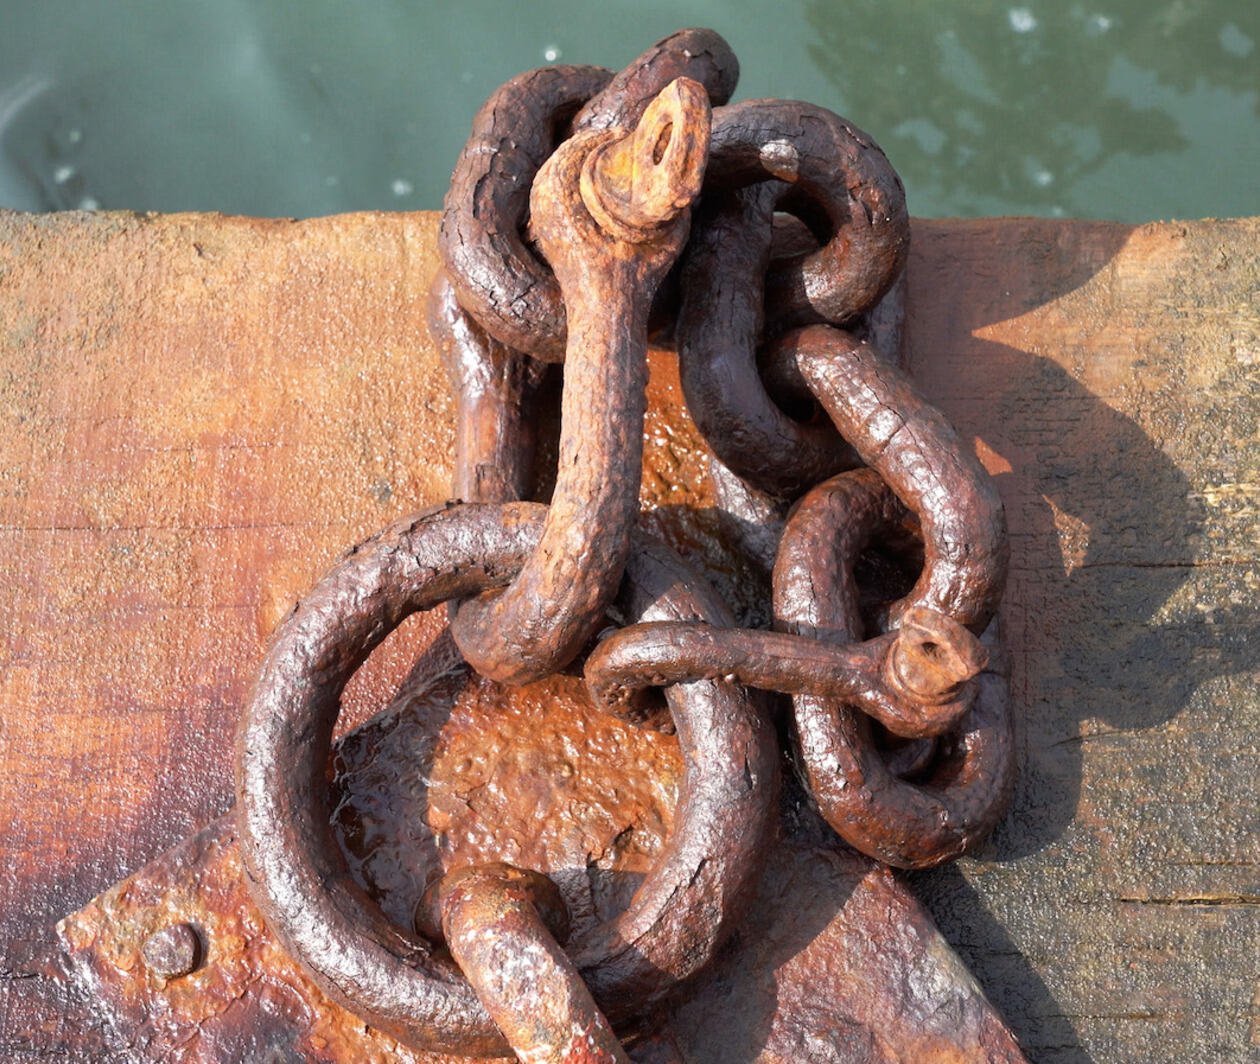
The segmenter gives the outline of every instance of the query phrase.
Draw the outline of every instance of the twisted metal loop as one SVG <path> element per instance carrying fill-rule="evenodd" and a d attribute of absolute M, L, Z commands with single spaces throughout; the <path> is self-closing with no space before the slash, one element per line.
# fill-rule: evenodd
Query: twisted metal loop
<path fill-rule="evenodd" d="M 918 520 L 924 542 L 925 562 L 913 592 L 890 610 L 893 624 L 912 605 L 931 608 L 980 633 L 987 627 L 1005 588 L 1009 551 L 1003 506 L 995 485 L 973 452 L 966 448 L 942 413 L 917 394 L 907 375 L 869 343 L 839 329 L 813 325 L 784 336 L 774 347 L 772 358 L 791 361 L 843 437 L 852 444 L 864 464 L 874 470 Z"/>
<path fill-rule="evenodd" d="M 770 356 L 780 378 L 802 380 L 868 469 L 850 471 L 814 489 L 799 501 L 783 532 L 774 571 L 775 621 L 788 632 L 777 644 L 765 633 L 681 633 L 669 646 L 651 629 L 625 631 L 594 655 L 587 667 L 593 692 L 607 700 L 647 676 L 674 680 L 726 669 L 744 682 L 793 694 L 797 739 L 808 784 L 825 818 L 846 841 L 866 854 L 899 867 L 927 867 L 959 855 L 987 836 L 1006 809 L 1014 777 L 1006 685 L 970 632 L 986 632 L 1004 588 L 1008 551 L 1002 506 L 990 478 L 938 411 L 916 394 L 904 373 L 867 342 L 830 326 L 811 326 L 789 333 L 772 345 Z M 853 568 L 861 551 L 877 536 L 901 538 L 911 515 L 923 539 L 923 563 L 913 590 L 884 609 L 879 625 L 899 633 L 864 642 Z M 954 727 L 948 741 L 935 751 L 912 750 L 902 771 L 927 776 L 909 783 L 887 764 L 875 742 L 871 717 L 900 737 L 924 738 Z M 908 714 L 924 698 L 952 698 L 947 712 Z M 877 668 L 871 658 L 876 649 L 884 653 Z M 902 696 L 890 704 L 889 689 Z"/>
<path fill-rule="evenodd" d="M 770 398 L 758 374 L 757 353 L 767 318 L 775 331 L 808 322 L 847 323 L 875 306 L 903 271 L 910 242 L 904 187 L 872 138 L 828 110 L 793 101 L 759 100 L 718 108 L 715 113 L 704 209 L 699 212 L 683 271 L 681 304 L 676 335 L 684 394 L 690 411 L 719 460 L 744 480 L 773 495 L 791 497 L 823 478 L 860 464 L 859 458 L 828 422 L 796 422 Z M 775 211 L 796 211 L 814 230 L 822 246 L 772 259 Z"/>
<path fill-rule="evenodd" d="M 856 467 L 861 460 L 828 421 L 801 422 L 788 415 L 768 394 L 758 371 L 757 356 L 763 332 L 765 294 L 764 285 L 774 238 L 773 217 L 784 188 L 775 181 L 727 192 L 701 202 L 681 273 L 682 296 L 675 336 L 679 354 L 680 377 L 687 408 L 719 461 L 744 481 L 773 496 L 790 496 L 836 472 Z"/>
<path fill-rule="evenodd" d="M 753 100 L 715 109 L 708 186 L 717 191 L 763 182 L 783 182 L 787 187 L 778 206 L 801 216 L 823 246 L 776 260 L 766 279 L 766 303 L 782 328 L 815 321 L 844 324 L 875 305 L 903 270 L 909 250 L 909 219 L 902 182 L 873 138 L 826 108 L 798 101 Z"/>
<path fill-rule="evenodd" d="M 490 336 L 515 350 L 528 351 L 546 362 L 563 358 L 565 320 L 559 288 L 549 271 L 528 247 L 525 236 L 530 191 L 536 174 L 558 144 L 573 113 L 611 80 L 611 73 L 599 67 L 560 66 L 530 71 L 513 78 L 493 93 L 474 118 L 471 134 L 457 161 L 445 200 L 439 235 L 439 251 L 460 303 Z"/>
<path fill-rule="evenodd" d="M 830 826 L 854 848 L 896 867 L 926 868 L 957 856 L 986 838 L 1006 810 L 1014 783 L 1013 741 L 1007 703 L 1005 667 L 993 632 L 986 633 L 986 664 L 976 678 L 974 700 L 927 765 L 921 749 L 918 762 L 903 765 L 900 772 L 916 774 L 913 782 L 902 778 L 877 747 L 868 716 L 849 699 L 802 693 L 792 700 L 799 755 L 811 793 Z M 905 511 L 886 483 L 873 470 L 855 470 L 823 484 L 804 496 L 786 525 L 774 574 L 775 622 L 789 632 L 826 643 L 847 643 L 860 636 L 863 628 L 854 569 L 859 554 L 873 540 L 902 523 Z M 902 619 L 911 617 L 925 595 L 917 588 L 900 603 Z M 938 642 L 935 653 L 947 659 L 952 648 Z"/>

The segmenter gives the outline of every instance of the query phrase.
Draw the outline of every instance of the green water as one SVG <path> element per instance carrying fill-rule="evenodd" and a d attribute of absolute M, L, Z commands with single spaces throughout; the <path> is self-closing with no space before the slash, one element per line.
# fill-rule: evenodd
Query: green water
<path fill-rule="evenodd" d="M 729 38 L 744 64 L 738 98 L 767 95 L 808 99 L 839 111 L 876 136 L 905 178 L 912 212 L 923 216 L 1027 213 L 1127 220 L 1260 214 L 1260 4 L 1253 0 L 1022 0 L 1016 3 L 946 0 L 618 3 L 422 3 L 308 0 L 0 0 L 0 205 L 36 210 L 96 207 L 306 216 L 366 208 L 436 208 L 475 107 L 506 76 L 553 60 L 620 66 L 656 38 L 683 25 L 711 25 Z"/>

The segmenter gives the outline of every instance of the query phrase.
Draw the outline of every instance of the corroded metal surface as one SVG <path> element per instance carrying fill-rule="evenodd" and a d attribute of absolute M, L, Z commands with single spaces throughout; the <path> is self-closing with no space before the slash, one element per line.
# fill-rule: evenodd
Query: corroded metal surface
<path fill-rule="evenodd" d="M 401 928 L 417 923 L 426 889 L 449 871 L 479 860 L 510 860 L 543 870 L 557 882 L 577 936 L 586 936 L 622 912 L 663 848 L 672 829 L 685 772 L 676 737 L 628 726 L 590 707 L 578 678 L 561 676 L 514 690 L 471 676 L 447 636 L 425 653 L 387 711 L 336 745 L 333 826 L 357 884 Z M 108 1011 L 117 1043 L 142 1058 L 223 1062 L 247 1059 L 270 1048 L 300 1059 L 336 1061 L 441 1061 L 457 1059 L 410 1050 L 333 1002 L 277 942 L 249 896 L 233 817 L 226 817 L 63 922 L 61 932 L 80 978 Z M 205 949 L 201 965 L 191 976 L 165 983 L 147 977 L 142 952 L 150 936 L 177 921 L 194 928 Z"/>
<path fill-rule="evenodd" d="M 700 189 L 709 142 L 709 104 L 703 87 L 682 77 L 659 90 L 633 129 L 586 131 L 566 140 L 541 169 L 531 193 L 531 227 L 557 278 L 569 312 L 558 471 L 540 542 L 511 584 L 497 596 L 465 602 L 454 619 L 453 632 L 467 660 L 484 676 L 517 683 L 540 678 L 567 665 L 603 624 L 603 613 L 616 593 L 627 558 L 641 479 L 648 315 L 655 290 L 682 250 L 689 227 L 689 205 Z"/>
<path fill-rule="evenodd" d="M 621 909 L 668 837 L 683 771 L 675 737 L 624 725 L 584 702 L 579 679 L 559 677 L 513 691 L 467 676 L 449 642 L 440 640 L 398 709 L 349 734 L 336 751 L 339 838 L 351 856 L 355 877 L 399 924 L 411 924 L 429 882 L 477 857 L 537 866 L 558 882 L 577 935 Z M 709 974 L 691 984 L 686 1000 L 665 1010 L 657 1040 L 688 1061 L 890 1061 L 1020 1060 L 1016 1044 L 903 882 L 825 837 L 825 829 L 797 797 L 787 804 L 784 837 L 771 843 L 744 922 Z M 78 979 L 109 1017 L 112 1043 L 131 1058 L 213 1063 L 277 1054 L 277 1059 L 449 1064 L 459 1058 L 407 1049 L 325 996 L 268 930 L 247 891 L 232 817 L 214 824 L 65 920 L 59 928 Z M 164 984 L 145 976 L 142 948 L 149 935 L 177 920 L 196 928 L 205 952 L 198 971 Z M 521 788 L 529 788 L 533 816 L 499 822 L 498 808 L 518 809 Z M 648 1045 L 630 1045 L 633 1059 L 654 1059 Z"/>
<path fill-rule="evenodd" d="M 440 910 L 442 935 L 450 952 L 517 1056 L 530 1064 L 630 1064 L 609 1022 L 596 1004 L 578 969 L 562 948 L 568 934 L 568 916 L 555 885 L 543 875 L 503 864 L 469 866 L 456 870 L 437 885 L 435 904 Z"/>
<path fill-rule="evenodd" d="M 793 700 L 800 760 L 820 810 L 836 831 L 859 850 L 898 867 L 927 867 L 958 855 L 990 833 L 1009 805 L 1015 772 L 1012 727 L 1008 712 L 1007 667 L 999 650 L 965 666 L 968 676 L 978 672 L 976 695 L 925 762 L 914 761 L 899 768 L 874 743 L 872 721 L 848 704 L 815 690 L 803 692 Z M 863 550 L 881 533 L 895 532 L 904 520 L 906 510 L 887 485 L 869 469 L 842 474 L 811 491 L 800 503 L 785 527 L 774 583 L 776 617 L 789 630 L 840 643 L 854 638 L 865 626 L 854 569 Z M 933 679 L 952 651 L 948 641 L 933 637 L 930 663 Z M 900 603 L 923 601 L 923 577 Z M 905 632 L 920 606 L 907 605 L 900 631 Z M 820 570 L 828 575 L 826 582 L 816 580 Z"/>
<path fill-rule="evenodd" d="M 574 127 L 579 131 L 633 128 L 651 99 L 672 81 L 684 77 L 704 86 L 713 105 L 725 103 L 735 86 L 739 66 L 727 43 L 712 30 L 692 29 L 675 33 L 647 51 L 617 76 L 594 67 L 549 67 L 523 74 L 498 89 L 475 116 L 471 135 L 456 164 L 444 212 L 440 245 L 445 265 L 465 309 L 499 342 L 547 361 L 563 360 L 566 340 L 566 312 L 558 281 L 528 247 L 525 230 L 532 180 L 565 132 L 565 122 L 577 112 Z"/>

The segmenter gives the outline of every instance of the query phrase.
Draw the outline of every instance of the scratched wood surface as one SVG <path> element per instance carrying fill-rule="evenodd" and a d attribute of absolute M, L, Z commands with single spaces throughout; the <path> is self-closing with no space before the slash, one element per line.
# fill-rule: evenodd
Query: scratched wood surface
<path fill-rule="evenodd" d="M 349 543 L 447 492 L 452 455 L 447 385 L 423 326 L 423 292 L 433 265 L 434 215 L 358 215 L 297 223 L 188 216 L 0 216 L 0 752 L 0 1059 L 107 1059 L 107 1036 L 63 978 L 52 924 L 225 810 L 231 800 L 231 731 L 273 622 Z M 1003 220 L 915 223 L 907 331 L 914 371 L 999 478 L 1013 533 L 1013 574 L 1005 611 L 1023 775 L 1013 811 L 984 855 L 912 881 L 1035 1061 L 1240 1061 L 1260 1054 L 1257 762 L 1257 360 L 1260 356 L 1260 221 L 1145 226 Z M 659 388 L 650 444 L 656 502 L 674 507 L 690 499 L 670 426 L 680 422 L 675 388 Z M 369 707 L 389 686 L 364 683 L 356 701 Z"/>

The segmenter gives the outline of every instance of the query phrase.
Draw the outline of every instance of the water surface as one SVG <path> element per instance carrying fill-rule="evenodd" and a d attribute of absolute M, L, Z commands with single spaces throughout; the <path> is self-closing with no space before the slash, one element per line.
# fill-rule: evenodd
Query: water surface
<path fill-rule="evenodd" d="M 770 95 L 807 99 L 839 111 L 876 136 L 905 178 L 912 212 L 921 216 L 1022 214 L 1139 220 L 1260 214 L 1260 5 L 1251 0 L 1027 0 L 1018 4 L 955 0 L 787 0 L 773 5 L 743 0 L 590 4 L 549 0 L 532 4 L 225 0 L 0 0 L 0 205 L 43 211 L 78 207 L 223 211 L 274 216 L 306 216 L 369 208 L 436 208 L 475 108 L 507 75 L 550 62 L 592 62 L 618 68 L 650 42 L 683 25 L 711 25 L 729 38 L 744 65 L 738 98 Z"/>

